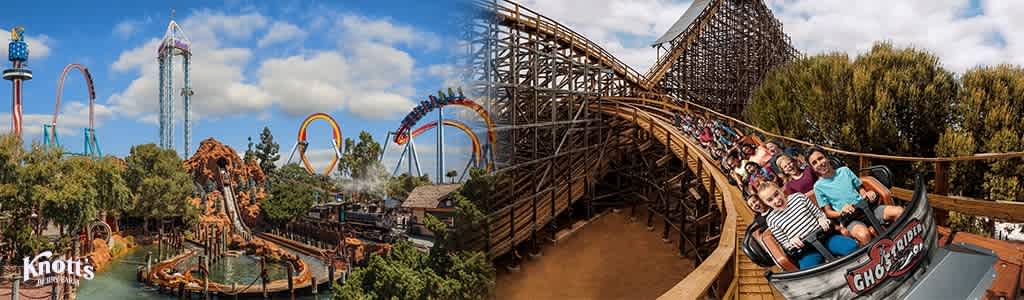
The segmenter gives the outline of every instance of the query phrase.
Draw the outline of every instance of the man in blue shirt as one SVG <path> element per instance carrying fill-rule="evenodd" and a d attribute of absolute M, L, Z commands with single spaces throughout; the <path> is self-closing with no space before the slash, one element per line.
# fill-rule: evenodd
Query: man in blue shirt
<path fill-rule="evenodd" d="M 871 203 L 875 203 L 879 196 L 873 191 L 866 190 L 858 176 L 847 167 L 834 168 L 826 154 L 819 147 L 811 150 L 808 157 L 809 163 L 820 178 L 815 182 L 813 189 L 819 206 L 823 208 L 828 218 L 837 218 L 844 214 L 854 213 L 857 209 L 853 206 L 866 199 Z M 854 220 L 842 225 L 849 231 L 850 235 L 862 245 L 868 244 L 873 237 L 864 221 Z M 903 213 L 903 208 L 899 206 L 877 205 L 872 212 L 877 220 L 894 221 Z"/>

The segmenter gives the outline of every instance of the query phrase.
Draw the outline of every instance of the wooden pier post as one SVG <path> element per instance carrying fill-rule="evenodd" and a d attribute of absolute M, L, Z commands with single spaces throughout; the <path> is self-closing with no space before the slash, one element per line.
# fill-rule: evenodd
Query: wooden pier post
<path fill-rule="evenodd" d="M 219 249 L 218 258 L 223 258 L 226 252 L 227 239 L 228 235 L 226 230 L 222 231 L 221 238 L 218 244 L 219 245 Z"/>
<path fill-rule="evenodd" d="M 209 299 L 209 274 L 208 261 L 206 256 L 199 256 L 199 266 L 201 269 L 200 271 L 202 275 L 203 285 L 203 295 L 204 299 Z"/>
<path fill-rule="evenodd" d="M 333 286 L 335 279 L 335 267 L 332 259 L 329 259 L 327 268 L 328 268 L 328 292 L 330 295 L 333 291 Z"/>
<path fill-rule="evenodd" d="M 161 261 L 163 260 L 163 240 L 162 235 L 161 233 L 157 240 L 158 248 L 157 260 Z"/>
<path fill-rule="evenodd" d="M 151 273 L 152 263 L 152 251 L 147 251 L 146 258 L 146 267 L 145 272 L 146 272 L 143 277 L 146 282 L 149 282 L 149 277 Z"/>
<path fill-rule="evenodd" d="M 312 285 L 312 293 L 313 295 L 317 295 L 318 293 L 318 289 L 317 291 L 318 286 L 315 275 L 313 275 L 312 277 L 311 275 Z"/>
<path fill-rule="evenodd" d="M 286 262 L 287 269 L 287 273 L 288 287 L 291 297 L 294 298 L 295 294 L 294 292 L 293 277 L 293 271 L 294 273 L 293 267 L 291 262 Z"/>
<path fill-rule="evenodd" d="M 184 282 L 180 282 L 178 288 L 178 299 L 185 299 L 186 292 L 185 289 L 185 284 Z"/>
<path fill-rule="evenodd" d="M 260 257 L 259 263 L 260 267 L 260 272 L 262 287 L 263 298 L 268 300 L 267 285 L 267 278 L 266 265 L 265 259 L 264 257 Z"/>

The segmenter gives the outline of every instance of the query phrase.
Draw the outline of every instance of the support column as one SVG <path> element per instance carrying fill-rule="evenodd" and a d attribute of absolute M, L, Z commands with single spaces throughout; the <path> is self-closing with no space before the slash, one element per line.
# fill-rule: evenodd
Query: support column
<path fill-rule="evenodd" d="M 19 300 L 20 286 L 21 279 L 19 278 L 15 278 L 12 284 L 12 288 L 11 299 L 14 300 Z"/>
<path fill-rule="evenodd" d="M 190 115 L 190 100 L 193 93 L 191 88 L 190 77 L 189 75 L 190 71 L 190 54 L 186 52 L 183 56 L 184 86 L 182 93 L 184 105 L 184 154 L 183 158 L 187 159 L 190 155 L 191 126 Z"/>
<path fill-rule="evenodd" d="M 948 162 L 934 162 L 935 178 L 934 180 L 935 184 L 934 193 L 940 195 L 948 195 L 948 180 L 946 172 L 946 168 L 948 167 Z M 949 211 L 935 207 L 933 207 L 933 212 L 937 226 L 944 226 L 948 225 Z"/>
<path fill-rule="evenodd" d="M 437 109 L 438 113 L 437 134 L 437 170 L 438 170 L 436 182 L 439 184 L 444 184 L 444 165 L 445 167 L 444 158 L 444 139 L 443 135 L 444 131 L 443 120 L 443 106 L 438 105 Z"/>

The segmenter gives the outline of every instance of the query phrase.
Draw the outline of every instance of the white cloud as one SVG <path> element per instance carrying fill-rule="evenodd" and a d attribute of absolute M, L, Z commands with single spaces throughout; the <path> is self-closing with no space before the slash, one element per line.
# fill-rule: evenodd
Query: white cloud
<path fill-rule="evenodd" d="M 88 128 L 88 104 L 80 101 L 65 102 L 58 117 L 58 134 L 61 136 L 62 142 L 65 146 L 72 145 L 71 149 L 77 151 L 81 144 L 82 128 Z M 42 124 L 51 124 L 53 117 L 52 113 L 45 114 L 23 114 L 22 133 L 25 140 L 42 140 Z M 106 122 L 114 117 L 114 113 L 109 106 L 97 103 L 94 107 L 94 125 L 97 130 L 97 135 L 102 138 L 103 134 L 102 125 Z M 6 122 L 0 122 L 0 132 L 10 132 L 11 126 L 10 120 Z M 0 116 L 10 116 L 11 112 L 0 112 Z M 69 137 L 79 137 L 79 139 L 66 140 Z"/>
<path fill-rule="evenodd" d="M 527 0 L 522 3 L 533 10 L 558 22 L 579 33 L 638 71 L 644 74 L 655 61 L 656 50 L 649 45 L 662 34 L 685 12 L 691 1 L 674 2 L 661 0 L 587 0 L 553 1 Z"/>
<path fill-rule="evenodd" d="M 120 22 L 114 26 L 113 31 L 115 34 L 122 38 L 128 38 L 132 36 L 140 31 L 141 27 L 151 24 L 153 20 L 151 16 L 147 16 L 143 19 L 128 19 Z"/>
<path fill-rule="evenodd" d="M 970 6 L 973 1 L 957 0 L 919 0 L 899 1 L 873 0 L 857 1 L 855 5 L 842 0 L 767 0 L 768 4 L 797 49 L 811 55 L 829 51 L 843 51 L 853 55 L 867 51 L 875 41 L 890 41 L 901 47 L 911 46 L 928 50 L 939 56 L 944 66 L 952 71 L 961 72 L 974 66 L 1004 63 L 1024 64 L 1024 30 L 1024 20 L 1017 15 L 1024 10 L 1024 2 L 1011 0 L 980 0 L 980 9 Z M 554 1 L 526 0 L 524 5 L 580 33 L 639 71 L 644 72 L 656 59 L 656 51 L 647 45 L 662 34 L 683 14 L 691 1 L 674 2 L 658 0 L 633 1 L 621 0 L 588 0 Z"/>
<path fill-rule="evenodd" d="M 230 16 L 202 9 L 186 19 L 180 25 L 192 42 L 192 55 L 190 79 L 194 93 L 191 110 L 193 119 L 237 115 L 262 111 L 272 104 L 270 97 L 261 87 L 246 82 L 244 67 L 252 59 L 252 50 L 245 48 L 228 47 L 221 44 L 232 40 L 252 38 L 256 30 L 266 26 L 267 21 L 263 16 L 256 14 Z M 156 121 L 159 109 L 158 98 L 159 67 L 156 61 L 156 51 L 161 39 L 154 38 L 135 48 L 122 52 L 111 68 L 118 72 L 136 71 L 138 75 L 124 90 L 111 95 L 108 102 L 121 114 L 148 123 Z M 176 57 L 173 76 L 175 89 L 184 87 L 181 59 Z M 175 116 L 179 121 L 183 115 L 183 104 L 180 94 L 175 93 Z"/>
<path fill-rule="evenodd" d="M 291 40 L 303 40 L 307 34 L 304 30 L 290 23 L 277 21 L 273 24 L 267 32 L 257 43 L 258 47 L 262 48 L 274 44 Z"/>
<path fill-rule="evenodd" d="M 329 31 L 339 37 L 338 49 L 315 52 L 311 54 L 269 59 L 262 62 L 258 73 L 260 77 L 259 83 L 275 100 L 286 113 L 297 117 L 316 112 L 331 112 L 346 109 L 357 116 L 371 120 L 393 119 L 410 110 L 416 104 L 410 99 L 416 91 L 412 84 L 416 80 L 415 61 L 407 51 L 398 48 L 399 44 L 426 46 L 434 34 L 417 31 L 410 27 L 395 24 L 385 20 L 372 20 L 358 16 L 346 15 Z"/>
<path fill-rule="evenodd" d="M 344 87 L 336 86 L 349 80 L 347 72 L 339 71 L 350 68 L 346 59 L 336 52 L 321 52 L 310 57 L 294 56 L 277 59 L 269 59 L 263 62 L 258 73 L 261 79 L 260 85 L 264 87 L 273 95 L 280 98 L 279 102 L 281 107 L 285 112 L 297 116 L 320 111 L 331 111 L 335 110 L 344 103 L 344 96 L 348 92 Z"/>
<path fill-rule="evenodd" d="M 1017 34 L 1014 25 L 1021 27 L 1024 23 L 1014 24 L 1013 20 L 1018 18 L 1009 16 L 1024 9 L 1019 1 L 985 1 L 982 15 L 968 16 L 970 5 L 968 1 L 940 0 L 884 1 L 880 0 L 860 1 L 855 5 L 842 1 L 772 0 L 771 5 L 796 47 L 807 54 L 815 54 L 830 51 L 840 51 L 852 54 L 866 52 L 877 41 L 890 41 L 899 47 L 910 46 L 925 49 L 939 56 L 943 64 L 952 71 L 961 72 L 980 64 L 995 64 L 1005 62 L 1022 63 L 1020 49 L 1000 46 L 995 36 L 1002 36 L 1008 43 L 1024 43 L 1024 35 Z"/>
<path fill-rule="evenodd" d="M 356 15 L 342 15 L 337 25 L 345 37 L 340 43 L 355 42 L 369 42 L 392 45 L 393 44 L 403 44 L 407 46 L 422 46 L 427 47 L 427 50 L 434 50 L 439 49 L 441 39 L 435 34 L 418 30 L 412 27 L 396 24 L 386 19 L 379 19 L 375 20 Z"/>
<path fill-rule="evenodd" d="M 253 62 L 253 49 L 238 46 L 255 42 L 259 46 L 267 46 L 294 39 L 302 39 L 308 31 L 289 23 L 274 22 L 263 35 L 257 34 L 273 21 L 257 14 L 233 16 L 203 9 L 180 23 L 193 42 L 192 83 L 194 92 L 192 113 L 194 118 L 237 115 L 258 112 L 263 114 L 275 104 L 290 116 L 301 116 L 315 112 L 334 112 L 347 109 L 356 115 L 368 119 L 393 119 L 415 106 L 410 98 L 416 91 L 413 84 L 416 79 L 414 58 L 405 50 L 399 49 L 400 45 L 428 48 L 436 44 L 436 35 L 385 20 L 343 14 L 323 32 L 338 48 L 317 50 L 286 57 L 273 57 Z M 158 65 L 154 62 L 160 39 L 153 39 L 137 47 L 123 52 L 110 68 L 119 72 L 138 72 L 138 77 L 125 89 L 112 95 L 109 102 L 122 114 L 146 122 L 155 121 L 158 110 Z M 180 63 L 175 65 L 175 87 L 182 87 Z M 181 97 L 176 94 L 176 119 L 181 119 Z M 256 65 L 256 70 L 247 70 L 246 65 Z M 251 79 L 244 76 L 251 73 L 256 75 Z"/>
<path fill-rule="evenodd" d="M 428 66 L 425 73 L 430 76 L 444 79 L 441 86 L 446 88 L 449 87 L 453 88 L 460 87 L 469 87 L 470 85 L 465 83 L 462 74 L 460 74 L 460 70 L 453 65 L 449 64 L 437 64 Z"/>
<path fill-rule="evenodd" d="M 27 63 L 31 65 L 33 60 L 42 60 L 49 56 L 51 52 L 51 47 L 57 42 L 47 35 L 33 35 L 29 32 L 26 31 L 25 40 L 29 47 L 29 59 Z M 5 64 L 7 64 L 8 51 L 8 47 L 6 43 L 0 46 L 0 57 L 2 57 Z"/>

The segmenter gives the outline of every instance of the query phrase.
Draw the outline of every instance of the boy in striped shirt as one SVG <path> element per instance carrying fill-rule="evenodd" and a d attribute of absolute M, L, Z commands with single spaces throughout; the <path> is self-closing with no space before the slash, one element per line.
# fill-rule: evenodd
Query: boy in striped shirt
<path fill-rule="evenodd" d="M 764 181 L 757 187 L 758 195 L 763 202 L 772 208 L 767 217 L 768 228 L 788 253 L 796 253 L 792 259 L 797 260 L 801 270 L 813 267 L 823 262 L 823 257 L 813 246 L 804 244 L 802 238 L 815 231 L 816 228 L 826 231 L 824 238 L 819 239 L 830 252 L 837 257 L 848 255 L 857 249 L 857 241 L 828 230 L 830 223 L 825 214 L 802 193 L 794 193 L 787 198 L 779 187 L 773 181 Z"/>

